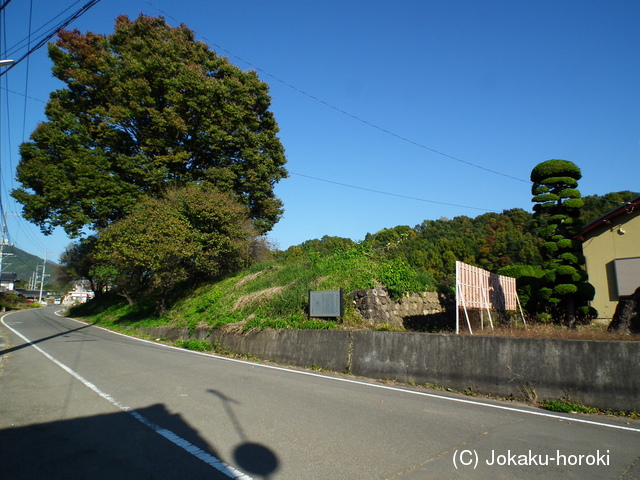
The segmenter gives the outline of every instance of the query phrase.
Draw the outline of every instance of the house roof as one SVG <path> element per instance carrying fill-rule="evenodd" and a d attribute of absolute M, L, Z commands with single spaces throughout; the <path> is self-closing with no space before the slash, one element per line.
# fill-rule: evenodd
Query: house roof
<path fill-rule="evenodd" d="M 14 291 L 19 294 L 23 295 L 26 297 L 33 298 L 37 298 L 41 295 L 46 296 L 50 293 L 47 291 L 43 291 L 42 293 L 38 290 L 32 290 L 16 288 Z"/>
<path fill-rule="evenodd" d="M 619 206 L 618 206 L 607 212 L 595 220 L 584 226 L 578 237 L 579 239 L 584 240 L 585 235 L 602 225 L 608 225 L 617 217 L 623 214 L 630 214 L 636 211 L 640 211 L 640 195 L 631 200 Z"/>

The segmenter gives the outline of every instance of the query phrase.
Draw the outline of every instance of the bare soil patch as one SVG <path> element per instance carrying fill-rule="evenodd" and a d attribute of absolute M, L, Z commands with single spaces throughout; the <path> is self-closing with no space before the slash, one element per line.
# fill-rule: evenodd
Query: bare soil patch
<path fill-rule="evenodd" d="M 556 325 L 540 324 L 528 325 L 525 328 L 521 323 L 516 326 L 498 326 L 494 329 L 486 328 L 483 330 L 474 329 L 474 334 L 479 335 L 499 336 L 533 338 L 553 338 L 568 339 L 589 340 L 628 341 L 640 341 L 640 335 L 626 334 L 607 331 L 607 326 L 594 324 L 590 325 L 581 325 L 574 329 Z"/>

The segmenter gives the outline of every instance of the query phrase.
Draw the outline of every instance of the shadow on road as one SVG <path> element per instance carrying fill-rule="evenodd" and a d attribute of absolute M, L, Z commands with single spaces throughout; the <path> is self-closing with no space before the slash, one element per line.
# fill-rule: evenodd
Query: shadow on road
<path fill-rule="evenodd" d="M 136 419 L 130 413 L 121 412 L 112 414 L 64 420 L 0 430 L 0 478 L 25 480 L 90 479 L 120 480 L 205 478 L 216 480 L 228 480 L 230 477 L 170 441 Z M 180 436 L 210 456 L 220 459 L 218 453 L 191 427 L 179 415 L 171 414 L 162 403 L 134 411 Z M 260 451 L 247 453 L 260 455 Z"/>
<path fill-rule="evenodd" d="M 239 404 L 239 402 L 227 396 L 218 390 L 208 389 L 207 391 L 220 399 L 231 421 L 239 435 L 243 443 L 237 447 L 234 452 L 234 457 L 235 463 L 239 469 L 253 475 L 258 475 L 265 479 L 269 478 L 271 474 L 277 471 L 279 467 L 279 462 L 278 458 L 272 450 L 261 444 L 249 441 L 249 440 L 231 404 Z"/>
<path fill-rule="evenodd" d="M 91 327 L 93 325 L 83 325 L 83 326 L 73 329 L 66 330 L 52 335 L 35 340 L 16 346 L 5 349 L 0 351 L 0 356 L 29 347 L 29 346 L 38 344 L 58 337 L 67 335 L 71 333 L 77 332 Z"/>

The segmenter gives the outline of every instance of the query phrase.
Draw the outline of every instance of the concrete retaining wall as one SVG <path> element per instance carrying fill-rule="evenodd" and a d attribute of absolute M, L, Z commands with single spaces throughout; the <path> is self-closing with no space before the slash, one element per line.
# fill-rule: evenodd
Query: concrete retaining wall
<path fill-rule="evenodd" d="M 213 336 L 216 342 L 226 350 L 237 353 L 248 354 L 261 359 L 291 365 L 306 367 L 315 366 L 341 372 L 347 371 L 349 367 L 350 333 L 346 331 L 267 330 L 245 335 L 238 335 L 226 333 L 214 333 Z"/>
<path fill-rule="evenodd" d="M 234 353 L 251 355 L 264 360 L 305 367 L 315 366 L 377 379 L 387 379 L 420 384 L 431 383 L 458 390 L 470 389 L 478 393 L 505 396 L 557 399 L 567 394 L 575 401 L 604 409 L 625 410 L 640 410 L 640 342 L 514 338 L 401 332 L 269 330 L 241 335 L 198 330 L 190 337 L 204 339 Z M 143 333 L 171 339 L 189 338 L 187 329 L 143 328 Z"/>
<path fill-rule="evenodd" d="M 620 410 L 640 409 L 640 342 L 585 341 L 573 340 L 495 337 L 459 335 L 420 334 L 393 332 L 354 332 L 351 372 L 357 375 L 376 378 L 387 378 L 420 384 L 428 382 L 460 390 L 470 389 L 476 392 L 505 396 L 525 397 L 537 395 L 538 399 L 557 399 L 566 395 L 587 405 Z"/>

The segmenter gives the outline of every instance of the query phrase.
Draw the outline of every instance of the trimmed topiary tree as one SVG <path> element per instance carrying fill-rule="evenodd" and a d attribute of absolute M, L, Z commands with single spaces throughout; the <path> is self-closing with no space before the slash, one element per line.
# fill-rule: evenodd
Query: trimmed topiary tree
<path fill-rule="evenodd" d="M 580 169 L 570 161 L 553 159 L 540 163 L 531 172 L 534 215 L 541 219 L 545 225 L 540 234 L 546 241 L 541 246 L 541 253 L 543 257 L 545 273 L 542 279 L 543 286 L 540 290 L 541 300 L 558 320 L 570 326 L 574 326 L 576 322 L 576 312 L 581 319 L 596 313 L 587 306 L 587 301 L 593 298 L 594 289 L 587 281 L 581 242 L 573 238 L 579 232 L 580 226 L 577 220 L 583 203 L 580 192 L 576 188 L 582 175 Z"/>

